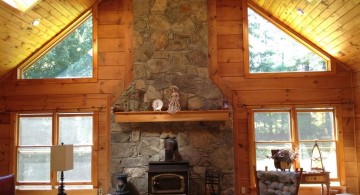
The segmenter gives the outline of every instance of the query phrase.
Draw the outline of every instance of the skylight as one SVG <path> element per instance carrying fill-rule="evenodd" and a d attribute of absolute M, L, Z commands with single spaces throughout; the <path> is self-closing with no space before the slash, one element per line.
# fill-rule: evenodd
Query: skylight
<path fill-rule="evenodd" d="M 34 4 L 38 2 L 40 0 L 2 0 L 2 1 L 15 8 L 23 12 L 24 12 L 34 5 Z"/>

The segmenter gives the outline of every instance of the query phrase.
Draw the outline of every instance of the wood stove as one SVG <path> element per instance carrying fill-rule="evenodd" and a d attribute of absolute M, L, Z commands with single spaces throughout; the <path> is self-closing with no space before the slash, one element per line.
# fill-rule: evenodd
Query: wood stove
<path fill-rule="evenodd" d="M 149 195 L 188 195 L 189 189 L 189 161 L 155 161 L 153 162 L 149 162 L 148 181 L 148 189 Z"/>

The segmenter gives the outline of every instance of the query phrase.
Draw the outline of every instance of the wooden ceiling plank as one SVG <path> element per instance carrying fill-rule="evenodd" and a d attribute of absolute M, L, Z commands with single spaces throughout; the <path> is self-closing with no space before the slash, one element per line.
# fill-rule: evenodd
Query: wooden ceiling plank
<path fill-rule="evenodd" d="M 290 3 L 290 1 L 281 1 L 280 5 L 277 7 L 273 15 L 277 18 L 280 18 L 280 16 L 289 5 Z"/>
<path fill-rule="evenodd" d="M 54 27 L 54 25 L 49 22 L 47 22 L 46 18 L 42 18 L 42 17 L 36 14 L 33 13 L 35 13 L 32 9 L 27 11 L 26 13 L 22 13 L 21 15 L 12 13 L 7 10 L 0 9 L 0 16 L 3 17 L 10 22 L 16 23 L 16 25 L 22 24 L 20 25 L 23 29 L 28 30 L 33 28 L 37 29 L 42 30 L 45 32 Z M 41 19 L 41 25 L 35 27 L 31 25 L 32 21 L 37 18 Z"/>
<path fill-rule="evenodd" d="M 79 10 L 75 8 L 74 7 L 73 5 L 68 2 L 70 1 L 61 1 L 61 5 L 70 12 L 74 15 L 78 16 L 83 12 L 82 8 L 79 12 Z M 71 0 L 70 2 L 72 2 Z"/>
<path fill-rule="evenodd" d="M 0 37 L 2 40 L 11 39 L 15 39 L 21 42 L 23 42 L 33 47 L 37 47 L 41 46 L 41 44 L 38 40 L 32 39 L 29 40 L 28 38 L 22 35 L 16 31 L 13 30 L 8 28 L 1 28 L 0 31 Z"/>
<path fill-rule="evenodd" d="M 8 37 L 10 38 L 3 40 L 5 39 L 0 39 L 0 44 L 1 42 L 2 47 L 0 47 L 0 51 L 4 51 L 9 52 L 9 50 L 16 52 L 16 56 L 20 56 L 25 54 L 26 55 L 30 55 L 32 52 L 32 48 L 35 48 L 31 45 L 28 45 L 30 44 L 18 40 L 11 37 Z"/>
<path fill-rule="evenodd" d="M 67 18 L 68 21 L 72 21 L 74 18 L 78 17 L 78 12 L 75 13 L 71 12 L 70 11 L 70 10 L 66 8 L 68 7 L 65 7 L 63 3 L 61 3 L 57 0 L 48 0 L 49 4 L 55 9 L 59 11 L 61 14 L 62 12 L 63 17 Z"/>
<path fill-rule="evenodd" d="M 32 37 L 32 33 L 38 33 L 40 32 L 39 29 L 38 29 L 34 27 L 29 23 L 27 23 L 22 20 L 15 15 L 7 15 L 2 13 L 0 8 L 0 23 L 1 29 L 11 29 L 15 34 L 19 34 L 30 40 L 37 40 L 45 41 L 47 40 L 43 37 Z"/>
<path fill-rule="evenodd" d="M 358 53 L 358 52 L 360 49 L 360 38 L 359 36 L 355 36 L 340 44 L 333 48 L 332 48 L 330 53 L 336 56 L 343 56 L 354 53 Z"/>
<path fill-rule="evenodd" d="M 331 0 L 333 1 L 328 1 L 326 5 L 324 2 L 322 2 L 315 7 L 315 9 L 311 10 L 313 11 L 309 13 L 305 13 L 307 14 L 302 22 L 294 28 L 296 31 L 301 32 L 305 29 L 308 28 L 309 25 L 316 20 L 319 20 L 320 14 L 325 10 L 327 9 L 329 4 L 336 0 Z"/>
<path fill-rule="evenodd" d="M 341 44 L 345 42 L 350 40 L 351 38 L 355 37 L 360 34 L 360 25 L 358 25 L 353 28 L 340 33 L 340 31 L 338 34 L 334 33 L 332 35 L 337 37 L 334 37 L 330 38 L 331 42 L 327 43 L 326 42 L 320 43 L 324 45 L 325 45 L 327 49 L 331 50 Z M 359 19 L 360 21 L 360 18 Z"/>
<path fill-rule="evenodd" d="M 81 13 L 88 9 L 88 7 L 83 5 L 82 3 L 77 0 L 73 0 L 75 1 L 69 1 L 72 7 L 77 10 L 80 12 L 78 13 Z"/>
<path fill-rule="evenodd" d="M 56 17 L 52 15 L 50 9 L 49 11 L 44 9 L 44 8 L 39 6 L 35 6 L 32 10 L 41 16 L 41 18 L 46 18 L 51 24 L 52 22 L 53 28 L 57 28 L 53 30 L 52 29 L 53 33 L 49 33 L 51 36 L 51 34 L 54 35 L 62 29 L 65 25 L 65 23 L 60 20 L 62 19 L 59 19 Z"/>
<path fill-rule="evenodd" d="M 345 13 L 350 10 L 349 9 L 348 6 L 344 6 L 350 4 L 347 4 L 353 2 L 350 0 L 343 4 L 339 5 L 338 6 L 335 11 L 321 23 L 310 33 L 317 37 L 321 34 L 324 33 L 329 33 L 329 29 L 328 27 L 330 26 L 336 21 Z"/>
<path fill-rule="evenodd" d="M 263 5 L 262 8 L 266 10 L 269 10 L 270 7 L 273 1 L 274 0 L 266 0 Z"/>
<path fill-rule="evenodd" d="M 356 26 L 360 25 L 360 5 L 356 6 L 346 12 L 336 21 L 326 29 L 324 31 L 329 33 L 322 33 L 316 37 L 319 42 L 326 38 L 328 39 L 328 42 L 331 42 L 329 41 L 330 39 L 329 38 L 332 33 L 336 33 L 338 31 L 343 32 L 348 30 L 349 29 L 345 29 L 349 26 L 350 30 L 352 27 L 350 26 Z M 346 25 L 346 24 L 350 23 L 350 25 Z M 358 19 L 357 17 L 358 15 Z"/>
<path fill-rule="evenodd" d="M 31 29 L 29 30 L 22 28 L 24 27 L 19 26 L 16 24 L 6 19 L 0 17 L 0 23 L 5 25 L 2 25 L 2 28 L 7 29 L 9 29 L 11 33 L 19 34 L 20 35 L 25 37 L 26 38 L 36 40 L 40 42 L 42 42 L 46 41 L 45 37 L 39 37 L 33 36 L 32 38 L 32 33 L 39 33 L 39 30 L 35 29 Z"/>
<path fill-rule="evenodd" d="M 288 16 L 284 21 L 285 24 L 289 26 L 292 26 L 292 22 L 300 15 L 297 12 L 297 8 L 302 8 L 306 7 L 307 4 L 306 1 L 302 0 L 303 1 L 300 1 L 298 5 L 295 7 L 294 8 Z"/>
<path fill-rule="evenodd" d="M 26 58 L 29 53 L 26 54 L 25 52 L 21 52 L 21 53 L 14 51 L 16 50 L 10 49 L 1 49 L 0 52 L 7 55 L 8 56 L 13 57 L 11 58 L 17 59 Z M 0 43 L 3 43 L 3 41 L 0 41 Z"/>
<path fill-rule="evenodd" d="M 302 27 L 306 27 L 307 24 L 312 21 L 320 15 L 323 11 L 323 10 L 327 8 L 326 4 L 321 1 L 320 2 L 319 4 L 313 5 L 309 4 L 303 9 L 304 13 L 303 15 L 299 14 L 298 15 L 293 23 L 292 28 L 296 30 L 297 31 Z"/>
<path fill-rule="evenodd" d="M 39 14 L 35 11 L 33 10 L 29 10 L 26 14 L 28 15 L 24 18 L 27 18 L 31 20 L 26 22 L 30 23 L 29 24 L 35 19 L 40 19 L 40 24 L 37 26 L 33 28 L 35 28 L 39 29 L 44 32 L 50 30 L 54 33 L 55 33 L 60 30 L 59 29 L 59 28 L 53 24 L 46 18 L 45 18 Z"/>
<path fill-rule="evenodd" d="M 302 32 L 306 34 L 314 34 L 314 32 L 313 31 L 317 29 L 322 23 L 323 22 L 325 21 L 336 11 L 337 7 L 341 6 L 343 4 L 338 1 L 333 1 L 333 3 L 332 4 L 328 4 L 329 6 L 325 9 L 324 10 L 316 19 L 317 20 L 312 21 Z"/>
<path fill-rule="evenodd" d="M 297 6 L 299 2 L 300 1 L 291 1 L 288 5 L 283 11 L 280 15 L 279 18 L 280 21 L 285 22 L 288 17 L 292 14 L 296 14 L 294 13 L 293 13 Z"/>
<path fill-rule="evenodd" d="M 80 0 L 78 1 L 82 2 L 82 4 L 86 5 L 87 8 L 89 8 L 93 6 L 97 1 L 98 0 Z"/>
<path fill-rule="evenodd" d="M 59 19 L 60 22 L 62 26 L 66 26 L 68 23 L 72 21 L 71 18 L 64 16 L 64 14 L 60 12 L 53 6 L 45 1 L 42 5 L 42 9 L 47 11 L 49 15 L 50 14 L 53 17 Z M 74 18 L 73 16 L 72 18 Z"/>
<path fill-rule="evenodd" d="M 279 5 L 279 1 L 277 0 L 273 0 L 271 3 L 271 4 L 267 10 L 268 10 L 268 12 L 273 14 L 273 16 L 275 12 Z"/>

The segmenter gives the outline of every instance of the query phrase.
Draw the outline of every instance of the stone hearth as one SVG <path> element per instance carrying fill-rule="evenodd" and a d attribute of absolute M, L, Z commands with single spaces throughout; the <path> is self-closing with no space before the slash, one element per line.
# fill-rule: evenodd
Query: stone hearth
<path fill-rule="evenodd" d="M 165 102 L 163 110 L 167 110 L 171 93 L 170 86 L 174 85 L 178 87 L 180 92 L 180 102 L 182 110 L 199 110 L 220 109 L 223 101 L 223 95 L 209 78 L 208 73 L 208 45 L 207 0 L 152 0 L 148 1 L 134 0 L 134 40 L 133 89 L 129 85 L 129 90 L 134 90 L 138 94 L 131 102 L 125 92 L 113 107 L 118 110 L 124 110 L 125 105 L 131 105 L 131 109 L 142 110 L 146 107 L 151 110 L 151 102 L 155 99 L 161 99 Z M 184 160 L 190 161 L 190 194 L 204 194 L 205 186 L 204 181 L 205 169 L 212 168 L 221 170 L 222 176 L 222 194 L 234 194 L 233 130 L 231 121 L 225 122 L 169 122 L 147 123 L 116 123 L 113 116 L 111 123 L 111 171 L 112 177 L 119 173 L 127 173 L 132 194 L 147 194 L 147 177 L 148 165 L 150 161 L 164 161 L 164 140 L 167 136 L 177 139 L 180 154 Z M 144 105 L 144 99 L 148 100 L 148 104 Z"/>

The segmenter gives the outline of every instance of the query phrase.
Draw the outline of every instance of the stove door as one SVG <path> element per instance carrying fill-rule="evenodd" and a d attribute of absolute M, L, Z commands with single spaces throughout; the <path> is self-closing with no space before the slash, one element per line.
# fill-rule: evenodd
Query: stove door
<path fill-rule="evenodd" d="M 151 187 L 152 192 L 150 193 L 160 194 L 179 193 L 184 193 L 185 191 L 185 184 L 184 177 L 180 175 L 167 173 L 168 174 L 159 174 L 152 177 L 151 179 L 152 189 Z"/>

